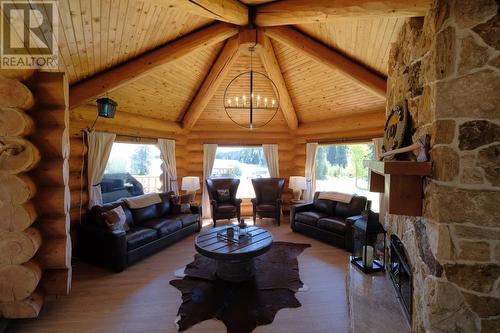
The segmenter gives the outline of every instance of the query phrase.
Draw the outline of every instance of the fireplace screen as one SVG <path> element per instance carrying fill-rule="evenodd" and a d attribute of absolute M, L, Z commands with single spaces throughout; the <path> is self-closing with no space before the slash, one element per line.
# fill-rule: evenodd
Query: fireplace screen
<path fill-rule="evenodd" d="M 413 279 L 410 264 L 407 258 L 404 246 L 400 239 L 395 235 L 390 235 L 390 265 L 389 273 L 394 286 L 396 290 L 406 316 L 411 325 L 412 309 Z"/>

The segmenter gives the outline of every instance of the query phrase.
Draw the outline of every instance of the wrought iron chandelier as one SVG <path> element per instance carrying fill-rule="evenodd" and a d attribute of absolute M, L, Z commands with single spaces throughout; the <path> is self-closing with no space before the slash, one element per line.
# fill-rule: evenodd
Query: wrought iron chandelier
<path fill-rule="evenodd" d="M 250 55 L 250 71 L 246 71 L 238 75 L 232 79 L 226 88 L 224 94 L 224 109 L 229 118 L 237 125 L 246 128 L 252 129 L 262 127 L 268 124 L 275 116 L 279 107 L 279 94 L 276 86 L 272 80 L 266 75 L 260 72 L 253 70 L 253 55 L 256 45 L 249 47 Z"/>

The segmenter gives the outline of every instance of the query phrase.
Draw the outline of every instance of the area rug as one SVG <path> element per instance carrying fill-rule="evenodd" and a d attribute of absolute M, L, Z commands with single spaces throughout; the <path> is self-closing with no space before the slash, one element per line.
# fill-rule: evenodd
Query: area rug
<path fill-rule="evenodd" d="M 196 254 L 193 262 L 187 265 L 184 271 L 185 278 L 173 280 L 169 283 L 182 292 L 182 303 L 179 309 L 176 323 L 179 331 L 183 331 L 200 322 L 214 318 L 220 320 L 225 324 L 228 333 L 250 333 L 258 326 L 272 323 L 277 312 L 284 308 L 296 308 L 302 306 L 296 298 L 295 293 L 304 286 L 299 275 L 299 270 L 297 257 L 310 245 L 284 242 L 274 242 L 271 248 L 267 253 L 255 258 L 256 276 L 252 279 L 241 283 L 232 283 L 218 279 L 215 273 L 216 266 L 215 260 Z"/>

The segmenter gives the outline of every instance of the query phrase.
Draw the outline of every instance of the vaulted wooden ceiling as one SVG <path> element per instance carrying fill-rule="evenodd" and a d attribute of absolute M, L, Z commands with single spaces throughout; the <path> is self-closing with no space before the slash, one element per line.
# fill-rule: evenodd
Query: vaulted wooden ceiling
<path fill-rule="evenodd" d="M 224 123 L 230 126 L 230 120 L 225 116 L 223 106 L 223 92 L 230 79 L 249 67 L 249 56 L 240 51 L 235 57 L 220 65 L 221 69 L 229 62 L 230 68 L 224 69 L 225 78 L 219 79 L 207 102 L 197 95 L 205 88 L 211 89 L 210 74 L 230 37 L 238 33 L 238 26 L 225 23 L 219 26 L 214 26 L 218 20 L 229 21 L 237 24 L 244 21 L 241 11 L 246 9 L 245 5 L 256 6 L 256 22 L 270 26 L 293 23 L 290 27 L 272 27 L 278 36 L 282 29 L 288 29 L 330 50 L 354 64 L 354 76 L 360 68 L 373 74 L 374 80 L 385 79 L 390 46 L 395 39 L 407 16 L 422 16 L 430 1 L 424 0 L 411 2 L 396 0 L 385 1 L 361 0 L 331 2 L 323 0 L 283 0 L 279 1 L 255 0 L 189 0 L 67 0 L 59 2 L 60 31 L 59 35 L 60 67 L 66 71 L 72 87 L 85 86 L 91 90 L 90 99 L 73 91 L 79 102 L 94 104 L 95 97 L 107 95 L 117 101 L 120 111 L 181 123 L 185 117 L 196 113 L 189 127 Z M 379 82 L 359 82 L 349 77 L 342 67 L 329 66 L 328 61 L 309 56 L 300 48 L 287 45 L 287 41 L 269 33 L 271 49 L 275 55 L 291 104 L 288 108 L 295 114 L 295 123 L 306 124 L 335 118 L 384 111 L 383 88 L 367 89 L 367 84 L 381 87 Z M 272 127 L 286 127 L 294 122 L 289 113 L 280 111 L 271 124 Z M 206 28 L 216 31 L 198 44 L 182 40 L 192 35 L 201 36 Z M 117 69 L 121 70 L 118 84 L 110 83 Z M 254 65 L 266 72 L 257 55 Z M 192 45 L 193 53 L 182 49 L 182 45 Z M 128 80 L 126 72 L 130 68 L 128 75 L 138 79 Z M 337 3 L 341 8 L 332 8 L 332 3 Z M 166 51 L 168 59 L 160 58 Z M 200 8 L 209 7 L 205 14 Z M 373 3 L 379 3 L 379 7 L 373 7 Z M 210 7 L 229 4 L 224 7 Z"/>

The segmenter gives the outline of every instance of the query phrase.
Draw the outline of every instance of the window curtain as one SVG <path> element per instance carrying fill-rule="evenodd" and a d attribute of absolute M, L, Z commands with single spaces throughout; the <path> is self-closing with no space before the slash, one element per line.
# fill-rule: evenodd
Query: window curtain
<path fill-rule="evenodd" d="M 175 140 L 165 139 L 158 139 L 157 145 L 160 151 L 162 160 L 165 165 L 165 170 L 163 174 L 163 188 L 165 192 L 172 191 L 177 195 L 179 194 L 177 180 L 176 166 L 175 145 Z"/>
<path fill-rule="evenodd" d="M 116 135 L 112 133 L 89 131 L 91 132 L 87 132 L 88 158 L 88 180 L 89 204 L 89 208 L 92 208 L 93 206 L 102 204 L 102 196 L 100 183 L 103 177 L 104 173 Z"/>
<path fill-rule="evenodd" d="M 315 184 L 316 178 L 316 154 L 318 146 L 318 143 L 306 143 L 306 153 L 305 172 L 306 184 L 307 188 L 304 192 L 304 199 L 308 201 L 313 201 L 314 195 L 316 188 Z"/>
<path fill-rule="evenodd" d="M 267 165 L 268 170 L 271 178 L 279 177 L 279 167 L 278 148 L 278 144 L 263 144 L 262 146 Z"/>
<path fill-rule="evenodd" d="M 205 179 L 209 178 L 211 175 L 215 159 L 217 148 L 217 144 L 204 144 L 203 149 L 203 185 L 202 204 L 202 208 L 203 218 L 211 218 L 211 210 L 209 197 L 208 192 L 206 188 Z"/>

